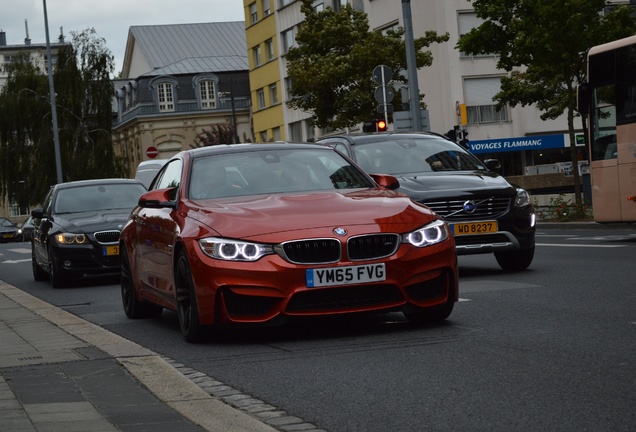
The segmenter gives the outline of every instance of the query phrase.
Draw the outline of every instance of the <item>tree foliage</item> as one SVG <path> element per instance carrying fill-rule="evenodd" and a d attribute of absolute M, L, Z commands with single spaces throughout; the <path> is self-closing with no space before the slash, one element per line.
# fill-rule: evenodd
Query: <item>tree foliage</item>
<path fill-rule="evenodd" d="M 197 134 L 194 144 L 189 146 L 193 148 L 212 146 L 222 144 L 229 144 L 238 142 L 233 124 L 223 123 L 218 123 L 213 125 L 208 129 L 203 129 L 201 133 Z"/>
<path fill-rule="evenodd" d="M 72 33 L 72 45 L 60 49 L 54 69 L 54 81 L 63 181 L 97 178 L 118 177 L 123 175 L 122 164 L 115 155 L 112 143 L 112 101 L 114 92 L 110 77 L 114 69 L 114 60 L 103 39 L 96 37 L 94 28 L 78 33 Z M 39 69 L 25 53 L 16 61 L 7 66 L 8 74 L 7 82 L 0 95 L 0 196 L 27 207 L 38 203 L 51 185 L 57 182 L 56 164 L 48 78 L 45 71 Z"/>
<path fill-rule="evenodd" d="M 498 54 L 498 68 L 510 73 L 501 80 L 501 90 L 494 98 L 499 107 L 535 104 L 542 112 L 542 120 L 554 119 L 566 112 L 574 167 L 576 199 L 580 203 L 580 187 L 574 135 L 574 121 L 576 106 L 576 87 L 586 79 L 586 53 L 592 46 L 635 34 L 636 24 L 629 6 L 616 6 L 607 14 L 602 13 L 609 2 L 602 0 L 473 0 L 472 5 L 478 17 L 484 20 L 483 24 L 461 37 L 457 47 L 467 54 Z"/>
<path fill-rule="evenodd" d="M 345 128 L 367 121 L 377 115 L 374 91 L 378 84 L 372 78 L 373 69 L 380 64 L 387 65 L 393 72 L 394 81 L 406 82 L 406 78 L 398 76 L 399 72 L 407 69 L 405 44 L 403 40 L 404 30 L 390 31 L 385 35 L 378 31 L 370 31 L 366 14 L 347 5 L 336 11 L 329 7 L 319 13 L 315 11 L 310 0 L 302 0 L 301 10 L 305 16 L 305 20 L 299 27 L 296 37 L 296 45 L 287 52 L 288 76 L 292 79 L 291 100 L 286 103 L 291 108 L 301 109 L 312 114 L 313 123 L 319 127 Z M 448 41 L 448 34 L 440 35 L 430 30 L 422 37 L 415 39 L 416 61 L 418 68 L 432 65 L 432 53 L 423 49 L 433 44 Z"/>

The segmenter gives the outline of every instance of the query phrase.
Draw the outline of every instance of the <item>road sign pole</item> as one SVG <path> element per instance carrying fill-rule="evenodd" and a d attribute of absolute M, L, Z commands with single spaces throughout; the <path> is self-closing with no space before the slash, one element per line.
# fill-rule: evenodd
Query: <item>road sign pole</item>
<path fill-rule="evenodd" d="M 387 97 L 386 90 L 387 90 L 385 74 L 385 68 L 382 68 L 381 71 L 382 76 L 383 96 L 383 103 L 385 108 L 384 110 L 384 114 L 385 124 L 388 125 L 388 110 L 386 109 L 387 103 Z"/>

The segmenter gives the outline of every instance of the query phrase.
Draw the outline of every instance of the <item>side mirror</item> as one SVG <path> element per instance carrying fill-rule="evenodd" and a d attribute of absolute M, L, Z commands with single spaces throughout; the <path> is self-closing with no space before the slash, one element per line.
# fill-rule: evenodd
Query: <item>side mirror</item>
<path fill-rule="evenodd" d="M 581 83 L 577 88 L 577 110 L 581 115 L 585 115 L 589 114 L 589 106 L 591 98 L 591 89 L 588 83 Z"/>
<path fill-rule="evenodd" d="M 378 185 L 384 188 L 391 190 L 395 190 L 399 188 L 400 184 L 398 180 L 394 176 L 382 174 L 369 174 L 375 181 Z"/>
<path fill-rule="evenodd" d="M 485 162 L 484 163 L 489 170 L 494 171 L 498 171 L 501 167 L 501 165 L 498 159 L 487 159 L 483 161 Z"/>
<path fill-rule="evenodd" d="M 32 217 L 37 220 L 42 219 L 44 216 L 43 208 L 34 208 L 36 209 L 32 209 L 31 214 Z"/>
<path fill-rule="evenodd" d="M 176 188 L 169 188 L 167 189 L 163 189 L 153 190 L 149 192 L 142 194 L 138 201 L 138 205 L 143 208 L 177 208 L 177 205 L 175 201 L 171 200 L 171 198 L 174 194 Z"/>

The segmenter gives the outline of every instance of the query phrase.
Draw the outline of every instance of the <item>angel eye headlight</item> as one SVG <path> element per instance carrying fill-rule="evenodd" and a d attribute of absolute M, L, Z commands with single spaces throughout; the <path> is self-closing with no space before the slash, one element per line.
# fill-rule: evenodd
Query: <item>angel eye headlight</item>
<path fill-rule="evenodd" d="M 265 255 L 272 254 L 274 249 L 269 245 L 217 238 L 205 238 L 198 241 L 203 252 L 212 258 L 229 261 L 256 261 Z"/>
<path fill-rule="evenodd" d="M 64 233 L 60 233 L 55 236 L 56 243 L 61 244 L 70 245 L 75 244 L 85 244 L 89 242 L 85 234 Z"/>
<path fill-rule="evenodd" d="M 416 247 L 424 247 L 439 243 L 449 238 L 450 234 L 446 223 L 442 220 L 437 220 L 426 226 L 417 230 L 402 236 L 402 243 L 408 243 Z"/>

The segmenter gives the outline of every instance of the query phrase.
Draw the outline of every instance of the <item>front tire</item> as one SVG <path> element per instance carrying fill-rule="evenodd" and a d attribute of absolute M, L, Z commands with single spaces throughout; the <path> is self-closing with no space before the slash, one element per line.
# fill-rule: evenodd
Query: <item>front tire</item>
<path fill-rule="evenodd" d="M 435 324 L 446 320 L 452 312 L 454 307 L 454 300 L 450 297 L 443 305 L 436 307 L 422 309 L 416 312 L 405 312 L 404 314 L 409 321 L 417 325 Z"/>
<path fill-rule="evenodd" d="M 32 261 L 32 269 L 34 280 L 38 282 L 45 281 L 48 279 L 48 275 L 45 270 L 43 270 L 37 262 L 33 245 L 32 246 L 32 251 L 31 255 Z"/>
<path fill-rule="evenodd" d="M 202 339 L 204 330 L 199 321 L 198 307 L 197 303 L 196 294 L 186 253 L 182 250 L 178 255 L 175 276 L 176 299 L 179 324 L 183 335 L 187 342 L 198 342 Z"/>
<path fill-rule="evenodd" d="M 528 249 L 523 249 L 514 251 L 498 252 L 494 254 L 497 261 L 501 268 L 505 271 L 520 271 L 528 268 L 532 262 L 534 256 L 535 248 L 534 246 Z"/>
<path fill-rule="evenodd" d="M 53 248 L 49 246 L 48 250 L 49 270 L 48 275 L 49 273 L 49 279 L 50 283 L 53 288 L 62 288 L 65 284 L 65 280 L 59 273 L 57 266 L 57 262 Z"/>
<path fill-rule="evenodd" d="M 121 277 L 120 281 L 122 300 L 124 311 L 127 317 L 131 319 L 156 318 L 160 316 L 164 308 L 160 306 L 138 300 L 137 297 L 129 259 L 125 247 L 121 246 Z"/>

